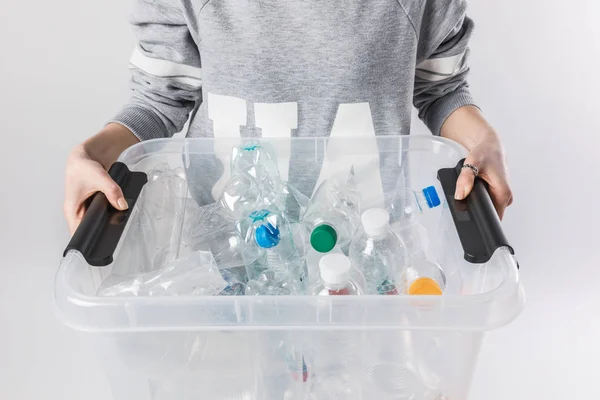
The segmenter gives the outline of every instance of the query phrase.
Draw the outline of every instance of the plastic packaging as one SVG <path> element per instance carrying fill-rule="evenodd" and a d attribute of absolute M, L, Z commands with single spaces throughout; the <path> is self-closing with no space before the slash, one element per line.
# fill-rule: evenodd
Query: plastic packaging
<path fill-rule="evenodd" d="M 352 264 L 364 277 L 367 294 L 395 295 L 403 291 L 398 286 L 401 282 L 406 266 L 406 253 L 403 243 L 390 229 L 388 212 L 384 209 L 374 208 L 364 212 L 361 217 L 363 230 L 356 234 L 350 245 L 349 254 Z"/>
<path fill-rule="evenodd" d="M 311 199 L 308 207 L 302 218 L 310 237 L 311 246 L 317 251 L 323 253 L 330 252 L 336 245 L 342 249 L 346 248 L 350 242 L 360 223 L 359 209 L 360 205 L 360 197 L 357 192 L 357 187 L 351 174 L 345 180 L 331 179 L 323 181 L 317 189 Z"/>

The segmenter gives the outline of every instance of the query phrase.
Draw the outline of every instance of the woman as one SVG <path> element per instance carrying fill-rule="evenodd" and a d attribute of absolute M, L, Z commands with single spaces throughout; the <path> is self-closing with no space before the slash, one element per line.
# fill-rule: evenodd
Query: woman
<path fill-rule="evenodd" d="M 462 199 L 471 191 L 477 173 L 488 182 L 493 202 L 501 218 L 513 199 L 507 180 L 503 149 L 499 136 L 483 117 L 470 95 L 467 82 L 468 42 L 474 25 L 466 15 L 466 0 L 411 0 L 335 1 L 143 0 L 136 0 L 132 21 L 139 42 L 131 60 L 133 94 L 131 100 L 105 128 L 72 151 L 67 164 L 64 212 L 72 233 L 84 215 L 85 200 L 96 191 L 104 192 L 114 207 L 125 210 L 128 206 L 118 185 L 105 172 L 123 150 L 141 140 L 170 136 L 182 129 L 189 117 L 189 137 L 262 136 L 341 136 L 409 134 L 412 104 L 419 110 L 419 116 L 433 133 L 457 141 L 470 151 L 458 183 L 455 198 Z"/>

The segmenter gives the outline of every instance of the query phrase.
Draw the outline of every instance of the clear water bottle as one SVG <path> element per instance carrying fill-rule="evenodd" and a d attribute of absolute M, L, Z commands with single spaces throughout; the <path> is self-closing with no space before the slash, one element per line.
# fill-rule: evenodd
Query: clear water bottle
<path fill-rule="evenodd" d="M 312 362 L 309 367 L 313 377 L 309 399 L 359 399 L 361 394 L 361 379 L 356 378 L 362 376 L 364 365 L 364 337 L 362 332 L 354 331 L 337 331 L 333 330 L 322 334 L 318 343 L 314 348 L 312 356 Z M 314 295 L 323 296 L 358 295 L 363 294 L 361 288 L 350 276 L 351 267 L 350 260 L 344 254 L 327 254 L 320 261 L 321 283 L 311 290 Z M 333 311 L 330 304 L 324 303 L 318 307 L 318 318 L 330 322 L 332 318 L 344 318 L 346 313 L 350 314 L 354 312 L 352 308 L 335 310 L 335 317 L 332 315 Z"/>
<path fill-rule="evenodd" d="M 394 220 L 392 228 L 404 242 L 407 250 L 407 254 L 409 258 L 420 257 L 424 256 L 429 244 L 427 232 L 421 221 L 423 216 L 424 212 L 438 207 L 441 203 L 440 199 L 434 186 L 430 186 L 418 191 L 407 189 L 400 193 L 401 201 L 403 205 L 400 210 L 394 210 Z"/>
<path fill-rule="evenodd" d="M 442 295 L 446 285 L 446 277 L 441 266 L 430 259 L 427 254 L 429 243 L 427 231 L 422 222 L 424 213 L 441 205 L 440 199 L 434 186 L 430 186 L 417 191 L 406 189 L 404 193 L 404 207 L 393 227 L 394 232 L 401 238 L 407 249 L 408 266 L 404 272 L 402 280 L 403 293 L 413 295 Z"/>
<path fill-rule="evenodd" d="M 251 295 L 261 294 L 274 295 L 297 294 L 304 294 L 306 287 L 306 268 L 302 258 L 297 251 L 290 225 L 283 214 L 274 210 L 261 209 L 250 214 L 249 219 L 251 227 L 246 231 L 244 257 L 251 261 L 246 263 L 247 272 L 249 280 L 245 293 Z"/>
<path fill-rule="evenodd" d="M 357 283 L 352 280 L 350 275 L 351 269 L 351 263 L 348 257 L 343 254 L 327 254 L 321 258 L 319 263 L 320 277 L 320 282 L 312 291 L 313 295 L 325 296 L 346 295 L 360 295 L 361 291 Z"/>
<path fill-rule="evenodd" d="M 411 261 L 405 272 L 404 281 L 405 294 L 412 295 L 442 295 L 446 287 L 446 277 L 444 272 L 440 265 L 425 258 L 416 258 Z"/>
<path fill-rule="evenodd" d="M 321 253 L 317 251 L 309 244 L 307 244 L 306 249 L 305 257 L 307 269 L 308 277 L 308 283 L 310 287 L 314 287 L 321 281 L 319 264 L 322 258 L 328 255 L 334 254 L 341 255 L 345 255 L 340 248 L 336 246 L 330 252 L 326 253 Z"/>
<path fill-rule="evenodd" d="M 384 209 L 374 208 L 364 212 L 361 217 L 363 228 L 353 239 L 350 245 L 349 254 L 353 266 L 364 275 L 366 290 L 366 294 L 397 295 L 403 290 L 399 286 L 406 267 L 406 250 L 400 238 L 391 231 L 388 212 Z"/>
<path fill-rule="evenodd" d="M 324 181 L 315 192 L 306 211 L 301 219 L 308 230 L 311 245 L 317 252 L 328 253 L 337 246 L 344 250 L 349 244 L 360 223 L 359 209 L 360 199 L 357 188 L 351 175 L 345 180 L 328 179 Z"/>

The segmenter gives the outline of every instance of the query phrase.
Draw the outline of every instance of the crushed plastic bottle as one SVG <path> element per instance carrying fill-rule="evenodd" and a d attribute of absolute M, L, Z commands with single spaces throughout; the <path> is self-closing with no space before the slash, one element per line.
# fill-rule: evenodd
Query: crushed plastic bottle
<path fill-rule="evenodd" d="M 233 176 L 225 185 L 222 193 L 219 199 L 219 204 L 226 215 L 233 220 L 238 220 L 245 217 L 259 206 L 262 194 L 258 184 L 252 177 L 246 174 L 238 174 Z"/>
<path fill-rule="evenodd" d="M 274 204 L 285 213 L 287 218 L 292 222 L 300 222 L 302 216 L 307 210 L 310 201 L 308 197 L 302 193 L 295 187 L 287 182 L 285 182 L 280 193 L 275 198 Z"/>
<path fill-rule="evenodd" d="M 246 230 L 244 252 L 249 280 L 246 291 L 247 295 L 256 295 L 260 294 L 273 295 L 303 294 L 306 290 L 306 268 L 302 257 L 298 254 L 289 222 L 282 213 L 272 210 L 263 209 L 253 212 L 248 218 L 251 227 Z"/>
<path fill-rule="evenodd" d="M 118 282 L 110 281 L 104 282 L 98 292 L 98 296 L 184 296 L 188 295 L 199 296 L 210 296 L 220 294 L 228 285 L 219 271 L 213 256 L 210 252 L 197 251 L 192 253 L 186 257 L 178 259 L 161 269 L 147 273 L 142 274 Z"/>
<path fill-rule="evenodd" d="M 247 278 L 245 266 L 243 264 L 237 267 L 221 268 L 220 269 L 221 276 L 227 281 L 227 286 L 218 294 L 224 296 L 234 296 L 245 295 Z"/>
<path fill-rule="evenodd" d="M 245 210 L 255 210 L 261 207 L 269 207 L 274 206 L 283 211 L 290 221 L 298 221 L 308 206 L 309 198 L 281 178 L 274 149 L 270 144 L 259 141 L 252 141 L 233 148 L 231 159 L 231 169 L 233 177 L 226 185 L 221 200 L 223 204 L 235 218 L 240 218 Z"/>
<path fill-rule="evenodd" d="M 212 253 L 221 275 L 228 285 L 220 295 L 240 295 L 244 293 L 247 279 L 243 254 L 244 242 L 235 225 L 235 221 L 231 220 L 225 209 L 221 205 L 219 201 L 190 211 L 189 218 L 186 224 L 184 236 L 186 240 L 181 246 L 188 251 L 202 251 Z"/>
<path fill-rule="evenodd" d="M 268 143 L 259 141 L 252 141 L 236 146 L 232 149 L 231 160 L 231 167 L 232 175 L 246 174 L 254 179 L 257 183 L 262 195 L 263 204 L 275 204 L 279 199 L 279 195 L 282 193 L 284 184 L 280 176 L 277 159 L 274 148 Z"/>
<path fill-rule="evenodd" d="M 315 192 L 306 211 L 301 218 L 310 236 L 311 246 L 320 253 L 330 252 L 336 246 L 345 250 L 359 226 L 359 212 L 360 198 L 353 178 L 351 174 L 346 180 L 329 179 L 322 182 Z"/>
<path fill-rule="evenodd" d="M 328 254 L 322 257 L 319 263 L 320 277 L 320 282 L 312 291 L 312 295 L 326 296 L 349 295 L 357 295 L 361 294 L 361 290 L 356 282 L 352 280 L 350 275 L 351 269 L 351 263 L 348 257 L 343 254 L 334 254 Z"/>
<path fill-rule="evenodd" d="M 153 269 L 162 268 L 179 257 L 179 245 L 181 241 L 183 224 L 187 200 L 187 185 L 184 172 L 181 168 L 171 169 L 168 164 L 160 164 L 148 173 L 148 182 L 142 191 L 140 205 L 140 234 L 144 237 L 139 237 L 145 248 L 144 255 L 148 257 L 150 262 L 146 265 L 151 265 Z M 129 271 L 133 273 L 142 271 Z"/>
<path fill-rule="evenodd" d="M 388 212 L 383 209 L 375 208 L 364 212 L 361 217 L 363 228 L 354 238 L 350 244 L 349 255 L 353 266 L 364 275 L 366 294 L 397 295 L 403 290 L 398 287 L 406 267 L 406 252 L 402 241 L 394 234 L 390 228 Z"/>

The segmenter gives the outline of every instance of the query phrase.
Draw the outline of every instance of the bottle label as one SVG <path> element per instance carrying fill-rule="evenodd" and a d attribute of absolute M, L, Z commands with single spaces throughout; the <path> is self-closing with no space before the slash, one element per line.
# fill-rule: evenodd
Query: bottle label
<path fill-rule="evenodd" d="M 329 295 L 333 296 L 334 295 L 349 295 L 351 294 L 349 289 L 347 288 L 343 288 L 338 290 L 329 289 Z"/>

